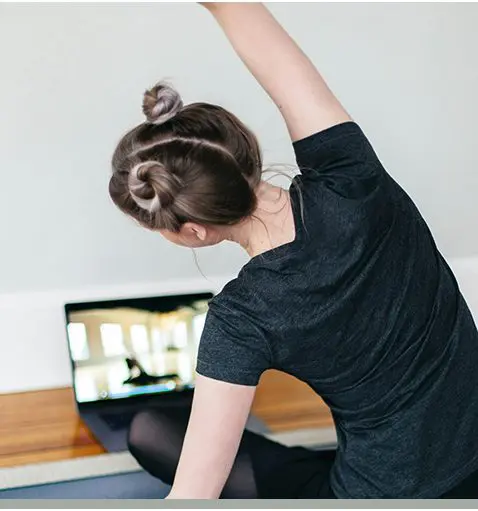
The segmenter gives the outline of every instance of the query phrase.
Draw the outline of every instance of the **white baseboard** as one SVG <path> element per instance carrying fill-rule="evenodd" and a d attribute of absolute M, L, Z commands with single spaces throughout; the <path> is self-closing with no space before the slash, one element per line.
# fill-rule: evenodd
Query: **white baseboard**
<path fill-rule="evenodd" d="M 211 291 L 218 291 L 227 281 L 229 277 L 215 277 L 209 282 L 204 279 L 171 281 L 167 282 L 114 287 L 75 289 L 25 293 L 13 293 L 0 295 L 0 373 L 0 394 L 61 387 L 71 385 L 71 374 L 66 340 L 63 307 L 64 303 L 74 301 L 83 301 L 163 294 Z M 478 323 L 478 257 L 449 260 L 450 264 L 454 271 L 463 293 Z"/>
<path fill-rule="evenodd" d="M 55 483 L 61 481 L 72 480 L 133 472 L 141 469 L 132 456 L 127 452 L 105 454 L 60 461 L 34 464 L 23 466 L 0 468 L 0 490 Z"/>

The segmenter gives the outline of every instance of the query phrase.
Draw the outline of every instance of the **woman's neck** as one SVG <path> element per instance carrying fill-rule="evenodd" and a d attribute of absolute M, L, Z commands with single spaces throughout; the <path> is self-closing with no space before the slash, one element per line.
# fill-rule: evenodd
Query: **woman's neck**
<path fill-rule="evenodd" d="M 257 206 L 255 212 L 245 221 L 231 229 L 229 239 L 239 244 L 246 250 L 250 258 L 295 240 L 295 225 L 289 192 L 281 188 L 262 181 L 257 190 Z"/>

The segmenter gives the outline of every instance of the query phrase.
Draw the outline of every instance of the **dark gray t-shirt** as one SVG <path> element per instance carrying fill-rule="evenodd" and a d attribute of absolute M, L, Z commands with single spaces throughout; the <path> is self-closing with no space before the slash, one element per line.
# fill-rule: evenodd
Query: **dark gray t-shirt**
<path fill-rule="evenodd" d="M 231 383 L 256 385 L 264 369 L 279 369 L 308 383 L 331 407 L 338 434 L 338 452 L 331 476 L 331 487 L 338 498 L 433 498 L 445 493 L 478 467 L 478 332 L 452 272 L 437 249 L 429 229 L 413 202 L 382 166 L 360 127 L 349 121 L 294 143 L 294 148 L 301 173 L 291 191 L 296 225 L 296 240 L 252 259 L 211 303 L 199 351 L 197 371 L 203 375 Z M 301 209 L 297 187 L 302 191 L 303 205 Z"/>

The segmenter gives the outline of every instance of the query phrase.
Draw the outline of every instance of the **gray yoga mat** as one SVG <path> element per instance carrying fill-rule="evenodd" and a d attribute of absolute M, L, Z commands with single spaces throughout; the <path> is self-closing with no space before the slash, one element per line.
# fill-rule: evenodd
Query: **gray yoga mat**
<path fill-rule="evenodd" d="M 169 486 L 154 478 L 142 470 L 136 472 L 96 477 L 77 480 L 10 489 L 0 490 L 0 499 L 164 499 L 169 490 Z"/>

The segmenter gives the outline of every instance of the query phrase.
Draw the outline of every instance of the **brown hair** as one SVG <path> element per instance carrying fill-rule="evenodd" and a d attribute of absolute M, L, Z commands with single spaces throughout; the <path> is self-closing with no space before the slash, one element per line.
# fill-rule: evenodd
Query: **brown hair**
<path fill-rule="evenodd" d="M 134 218 L 147 228 L 177 231 L 186 221 L 207 225 L 233 225 L 253 214 L 257 203 L 255 190 L 260 182 L 262 173 L 262 160 L 257 139 L 245 125 L 233 114 L 218 106 L 205 103 L 197 103 L 184 106 L 178 93 L 167 84 L 159 83 L 144 94 L 143 111 L 147 120 L 130 131 L 119 142 L 112 159 L 113 172 L 109 185 L 110 196 L 119 209 Z"/>

